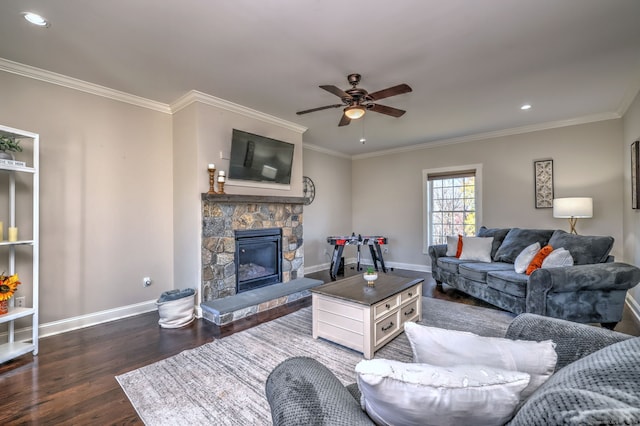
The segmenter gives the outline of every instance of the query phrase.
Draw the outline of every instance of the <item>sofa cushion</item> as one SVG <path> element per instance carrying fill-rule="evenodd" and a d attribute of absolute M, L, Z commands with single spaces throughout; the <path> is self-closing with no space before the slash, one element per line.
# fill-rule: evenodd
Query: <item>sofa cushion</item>
<path fill-rule="evenodd" d="M 510 228 L 489 228 L 482 226 L 479 230 L 477 234 L 478 237 L 493 237 L 494 241 L 493 239 L 491 254 L 491 258 L 495 260 L 495 256 L 498 249 L 502 243 Z"/>
<path fill-rule="evenodd" d="M 548 241 L 551 237 L 554 231 L 553 230 L 531 229 L 512 228 L 507 234 L 503 242 L 496 253 L 494 260 L 503 262 L 514 263 L 516 258 L 522 251 L 526 247 L 537 242 L 542 246 L 546 245 Z"/>
<path fill-rule="evenodd" d="M 458 267 L 460 276 L 473 281 L 485 282 L 486 280 L 487 273 L 491 271 L 513 270 L 513 265 L 511 264 L 501 262 L 485 263 L 480 262 L 476 263 L 461 263 Z"/>
<path fill-rule="evenodd" d="M 475 365 L 462 365 L 454 367 L 440 367 L 427 364 L 415 364 L 383 359 L 361 360 L 356 366 L 357 381 L 362 394 L 361 400 L 363 407 L 374 422 L 380 425 L 502 425 L 511 418 L 520 398 L 520 394 L 529 382 L 529 375 L 525 373 Z"/>
<path fill-rule="evenodd" d="M 514 426 L 526 426 L 535 424 L 592 425 L 623 425 L 640 424 L 640 344 L 640 336 L 608 346 L 568 365 L 558 371 L 525 402 L 510 424 Z"/>
<path fill-rule="evenodd" d="M 457 256 L 462 260 L 474 260 L 482 262 L 491 262 L 491 252 L 493 237 L 462 237 L 462 248 L 461 255 Z"/>
<path fill-rule="evenodd" d="M 525 298 L 527 289 L 528 277 L 525 273 L 518 273 L 513 270 L 505 270 L 503 271 L 492 271 L 487 274 L 486 282 L 488 287 L 492 288 L 503 293 L 509 294 L 516 297 Z"/>
<path fill-rule="evenodd" d="M 614 238 L 609 236 L 587 236 L 571 234 L 561 230 L 555 230 L 548 243 L 555 248 L 565 248 L 571 253 L 575 265 L 582 265 L 587 264 L 602 263 L 607 261 L 607 257 L 613 246 Z"/>
<path fill-rule="evenodd" d="M 458 274 L 459 270 L 459 265 L 465 263 L 475 263 L 472 261 L 466 260 L 462 260 L 455 257 L 441 257 L 437 259 L 437 263 L 438 267 L 447 272 L 454 274 Z"/>
<path fill-rule="evenodd" d="M 405 322 L 404 329 L 411 346 L 414 356 L 414 362 L 430 364 L 445 367 L 473 364 L 514 371 L 525 372 L 531 376 L 529 384 L 522 392 L 521 397 L 526 398 L 531 394 L 554 373 L 557 360 L 554 343 L 550 340 L 540 342 L 508 339 L 497 337 L 484 337 L 470 332 L 450 330 L 422 325 L 412 322 Z"/>

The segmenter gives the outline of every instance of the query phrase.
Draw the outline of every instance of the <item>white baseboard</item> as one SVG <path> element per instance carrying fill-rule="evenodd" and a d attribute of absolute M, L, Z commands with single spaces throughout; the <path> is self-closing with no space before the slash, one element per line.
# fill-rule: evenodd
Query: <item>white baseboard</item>
<path fill-rule="evenodd" d="M 633 298 L 629 292 L 627 292 L 626 299 L 626 303 L 630 310 L 633 316 L 636 323 L 640 325 L 640 304 Z"/>
<path fill-rule="evenodd" d="M 54 335 L 78 329 L 124 318 L 152 311 L 157 310 L 156 300 L 152 300 L 136 304 L 93 313 L 89 314 L 43 324 L 39 325 L 39 336 L 40 338 Z M 29 327 L 16 330 L 15 341 L 22 341 L 31 340 L 32 336 L 32 327 Z"/>

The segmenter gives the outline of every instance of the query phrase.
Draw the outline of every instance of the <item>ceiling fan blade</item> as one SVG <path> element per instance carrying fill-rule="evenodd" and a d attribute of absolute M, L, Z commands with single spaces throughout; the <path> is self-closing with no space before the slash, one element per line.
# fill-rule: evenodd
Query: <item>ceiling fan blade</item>
<path fill-rule="evenodd" d="M 366 108 L 376 112 L 388 115 L 395 117 L 399 117 L 403 115 L 406 111 L 399 109 L 383 105 L 377 104 L 369 104 Z"/>
<path fill-rule="evenodd" d="M 345 106 L 342 104 L 333 104 L 335 105 L 331 105 L 315 108 L 302 111 L 296 112 L 297 115 L 300 115 L 309 113 L 326 109 L 335 108 Z"/>
<path fill-rule="evenodd" d="M 345 98 L 350 99 L 351 97 L 350 95 L 337 87 L 332 85 L 321 85 L 319 87 L 341 98 Z"/>
<path fill-rule="evenodd" d="M 410 92 L 412 91 L 411 87 L 406 84 L 401 84 L 396 86 L 395 86 L 375 92 L 368 95 L 371 99 L 375 101 L 397 95 Z"/>
<path fill-rule="evenodd" d="M 345 115 L 347 114 L 343 114 L 341 119 L 339 123 L 339 126 L 345 126 L 350 124 L 351 120 L 350 118 Z"/>

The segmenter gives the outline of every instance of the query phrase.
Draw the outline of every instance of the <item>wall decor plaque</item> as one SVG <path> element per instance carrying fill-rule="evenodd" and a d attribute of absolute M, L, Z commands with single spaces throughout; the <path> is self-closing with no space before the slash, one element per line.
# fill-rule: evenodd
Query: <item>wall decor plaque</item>
<path fill-rule="evenodd" d="M 553 208 L 553 202 L 554 193 L 553 182 L 553 160 L 550 159 L 546 160 L 540 160 L 534 161 L 535 196 L 535 208 Z"/>

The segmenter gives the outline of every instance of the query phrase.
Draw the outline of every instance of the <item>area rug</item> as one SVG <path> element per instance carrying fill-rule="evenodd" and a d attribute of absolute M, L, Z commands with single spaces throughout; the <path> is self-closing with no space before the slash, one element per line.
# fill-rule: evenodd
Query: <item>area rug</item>
<path fill-rule="evenodd" d="M 321 339 L 315 340 L 311 337 L 312 315 L 309 307 L 280 318 L 184 352 L 169 358 L 116 377 L 138 414 L 146 425 L 271 425 L 271 419 L 269 406 L 264 394 L 264 384 L 269 374 L 276 365 L 292 356 L 310 356 L 322 362 L 345 384 L 355 382 L 354 366 L 363 359 L 362 354 Z M 468 331 L 487 336 L 503 336 L 513 315 L 505 312 L 424 297 L 423 302 L 423 324 L 444 328 Z M 402 334 L 374 354 L 376 358 L 411 361 L 412 355 L 406 336 Z"/>

